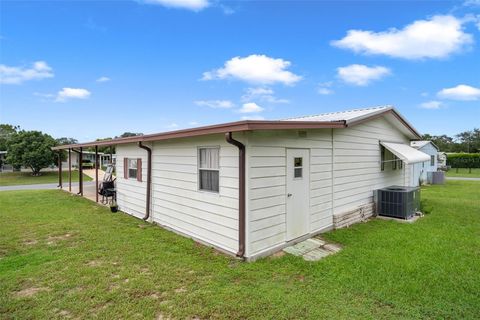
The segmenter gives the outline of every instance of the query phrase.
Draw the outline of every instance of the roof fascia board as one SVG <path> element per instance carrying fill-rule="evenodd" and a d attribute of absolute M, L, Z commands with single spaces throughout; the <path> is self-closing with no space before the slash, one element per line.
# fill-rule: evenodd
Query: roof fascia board
<path fill-rule="evenodd" d="M 211 134 L 216 134 L 228 132 L 233 132 L 257 130 L 306 129 L 339 128 L 346 128 L 345 121 L 328 121 L 324 122 L 314 121 L 281 121 L 248 120 L 216 125 L 166 132 L 154 134 L 130 137 L 125 138 L 90 142 L 70 145 L 57 146 L 51 149 L 56 150 L 78 147 L 87 147 L 111 145 L 116 145 L 140 142 L 158 141 L 170 139 L 193 137 Z"/>

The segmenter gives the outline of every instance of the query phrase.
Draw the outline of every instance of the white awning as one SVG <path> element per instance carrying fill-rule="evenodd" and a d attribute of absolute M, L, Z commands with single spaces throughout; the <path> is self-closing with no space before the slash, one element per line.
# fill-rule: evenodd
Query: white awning
<path fill-rule="evenodd" d="M 392 153 L 400 159 L 407 164 L 421 162 L 430 161 L 430 156 L 409 146 L 409 145 L 399 143 L 381 142 L 379 143 L 382 145 Z"/>

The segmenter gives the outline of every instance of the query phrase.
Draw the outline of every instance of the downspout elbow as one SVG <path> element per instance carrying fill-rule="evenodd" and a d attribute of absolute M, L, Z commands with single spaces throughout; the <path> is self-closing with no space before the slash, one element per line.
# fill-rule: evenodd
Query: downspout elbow
<path fill-rule="evenodd" d="M 150 218 L 151 188 L 152 166 L 152 150 L 150 147 L 143 145 L 141 141 L 139 141 L 138 144 L 139 147 L 147 151 L 147 177 L 146 198 L 146 204 L 145 215 L 142 219 L 146 221 Z"/>
<path fill-rule="evenodd" d="M 239 149 L 239 246 L 237 254 L 236 253 L 237 257 L 244 258 L 245 253 L 246 231 L 246 224 L 245 195 L 245 156 L 245 145 L 237 140 L 233 139 L 232 132 L 227 132 L 225 135 L 226 142 L 235 146 Z"/>

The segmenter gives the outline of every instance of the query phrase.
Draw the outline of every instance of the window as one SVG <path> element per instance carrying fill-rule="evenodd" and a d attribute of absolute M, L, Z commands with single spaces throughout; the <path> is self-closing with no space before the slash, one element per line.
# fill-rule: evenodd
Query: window
<path fill-rule="evenodd" d="M 397 168 L 397 164 L 398 158 L 394 155 L 393 155 L 392 170 L 396 170 Z"/>
<path fill-rule="evenodd" d="M 435 165 L 435 156 L 433 155 L 431 155 L 431 160 L 430 165 L 433 166 Z"/>
<path fill-rule="evenodd" d="M 137 159 L 128 159 L 128 178 L 136 179 L 137 177 Z"/>
<path fill-rule="evenodd" d="M 385 154 L 386 150 L 384 146 L 381 146 L 381 171 L 384 171 L 385 167 Z"/>
<path fill-rule="evenodd" d="M 124 179 L 135 179 L 140 182 L 142 181 L 142 159 L 140 158 L 134 159 L 136 158 L 124 158 L 123 166 L 124 172 Z"/>
<path fill-rule="evenodd" d="M 294 160 L 294 178 L 302 178 L 303 174 L 303 158 L 301 157 L 295 157 Z"/>
<path fill-rule="evenodd" d="M 215 192 L 219 192 L 219 147 L 211 147 L 209 148 L 200 148 L 198 152 L 199 154 L 199 189 L 209 191 Z"/>
<path fill-rule="evenodd" d="M 399 169 L 403 169 L 403 161 L 401 160 L 399 160 Z"/>

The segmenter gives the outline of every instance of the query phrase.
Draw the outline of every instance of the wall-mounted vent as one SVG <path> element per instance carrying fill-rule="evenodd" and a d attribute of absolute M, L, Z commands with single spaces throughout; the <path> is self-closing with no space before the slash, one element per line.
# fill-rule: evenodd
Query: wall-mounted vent
<path fill-rule="evenodd" d="M 307 131 L 298 131 L 298 137 L 302 138 L 306 138 L 307 136 Z"/>

